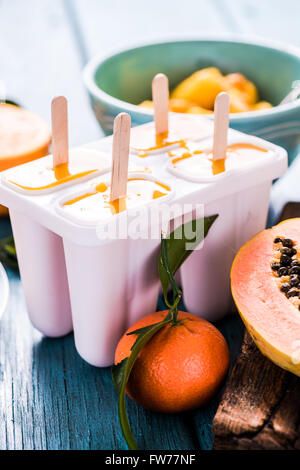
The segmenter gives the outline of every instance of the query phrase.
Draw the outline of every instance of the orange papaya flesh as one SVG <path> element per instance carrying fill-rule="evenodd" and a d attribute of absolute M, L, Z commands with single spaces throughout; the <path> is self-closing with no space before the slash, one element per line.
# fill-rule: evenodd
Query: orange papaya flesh
<path fill-rule="evenodd" d="M 0 171 L 40 158 L 48 154 L 51 140 L 51 136 L 48 124 L 40 117 L 20 107 L 10 104 L 0 102 Z M 8 210 L 4 206 L 0 206 L 0 217 L 8 215 Z"/>
<path fill-rule="evenodd" d="M 280 290 L 278 278 L 274 274 L 271 267 L 274 251 L 274 241 L 276 237 L 291 239 L 297 252 L 294 258 L 300 260 L 300 217 L 284 221 L 270 229 L 262 231 L 245 244 L 239 251 L 234 260 L 231 271 L 231 287 L 234 300 L 240 315 L 248 331 L 261 352 L 280 367 L 300 376 L 300 309 Z"/>

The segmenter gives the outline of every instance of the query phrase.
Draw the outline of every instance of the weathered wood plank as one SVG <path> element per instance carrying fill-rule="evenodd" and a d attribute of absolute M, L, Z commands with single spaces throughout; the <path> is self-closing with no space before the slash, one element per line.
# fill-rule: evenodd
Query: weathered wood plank
<path fill-rule="evenodd" d="M 96 0 L 67 0 L 71 9 L 74 4 L 74 10 L 80 21 L 81 32 L 79 40 L 81 49 L 87 54 L 86 60 L 96 54 L 103 54 L 114 48 L 118 49 L 137 42 L 149 42 L 172 36 L 177 37 L 184 34 L 195 35 L 215 31 L 219 32 L 228 30 L 223 18 L 215 4 L 206 0 L 188 1 L 177 0 L 169 1 L 153 0 L 149 2 L 142 2 L 138 0 L 132 0 L 128 3 L 121 0 L 111 0 L 107 2 L 100 2 Z"/>
<path fill-rule="evenodd" d="M 24 0 L 1 0 L 0 5 L 0 80 L 5 82 L 8 96 L 13 98 L 29 109 L 38 113 L 50 122 L 50 103 L 53 96 L 63 94 L 69 99 L 70 131 L 70 144 L 75 145 L 95 139 L 102 135 L 88 102 L 87 95 L 82 84 L 81 71 L 82 67 L 81 58 L 77 51 L 70 25 L 66 17 L 63 1 L 57 0 L 28 0 L 24 3 Z"/>
<path fill-rule="evenodd" d="M 300 3 L 296 0 L 286 0 L 283 5 L 282 0 L 266 0 L 262 1 L 244 0 L 221 0 L 223 6 L 222 10 L 227 11 L 231 18 L 232 24 L 236 25 L 236 32 L 240 32 L 244 34 L 248 34 L 255 35 L 269 39 L 279 40 L 292 43 L 300 46 L 299 27 Z"/>
<path fill-rule="evenodd" d="M 197 410 L 193 415 L 193 419 L 195 427 L 195 431 L 199 441 L 200 448 L 206 450 L 211 450 L 214 438 L 214 435 L 212 429 L 212 422 L 220 401 L 222 394 L 222 389 L 207 407 Z M 244 327 L 237 313 L 236 313 L 221 321 L 216 325 L 225 337 L 229 346 L 230 352 L 230 373 L 238 355 L 239 354 L 243 338 L 244 331 Z"/>
<path fill-rule="evenodd" d="M 98 369 L 90 366 L 81 359 L 74 348 L 73 335 L 60 339 L 46 339 L 33 329 L 27 317 L 21 284 L 16 274 L 9 272 L 11 295 L 8 310 L 1 321 L 0 342 L 0 449 L 127 449 L 119 426 L 117 414 L 117 400 L 112 383 L 110 369 Z M 166 416 L 148 412 L 129 401 L 128 406 L 133 428 L 141 447 L 149 449 L 193 449 L 194 445 L 188 426 L 181 416 Z"/>
<path fill-rule="evenodd" d="M 216 415 L 214 419 L 213 429 L 215 434 L 214 448 L 220 450 L 230 449 L 243 450 L 257 450 L 261 449 L 274 450 L 288 450 L 295 449 L 300 450 L 300 429 L 299 425 L 300 415 L 299 401 L 300 389 L 300 379 L 286 372 L 273 364 L 266 358 L 262 356 L 247 332 L 242 348 L 242 352 L 235 365 Z"/>
<path fill-rule="evenodd" d="M 116 398 L 113 388 L 109 369 L 97 369 L 90 366 L 80 359 L 75 349 L 72 335 L 62 339 L 46 339 L 33 329 L 27 317 L 21 284 L 17 275 L 9 271 L 11 294 L 8 312 L 4 316 L 1 322 L 0 339 L 0 417 L 0 449 L 126 449 L 118 423 Z M 148 412 L 128 400 L 128 409 L 134 432 L 142 448 L 151 449 L 193 449 L 198 446 L 191 428 L 192 414 L 168 416 Z M 200 420 L 201 448 L 211 448 L 211 435 L 210 426 L 216 403 L 196 413 Z M 232 320 L 228 328 L 233 332 Z"/>

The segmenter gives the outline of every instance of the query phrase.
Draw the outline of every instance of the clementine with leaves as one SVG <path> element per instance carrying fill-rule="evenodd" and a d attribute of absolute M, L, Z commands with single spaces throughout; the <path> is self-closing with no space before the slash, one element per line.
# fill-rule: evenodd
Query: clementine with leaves
<path fill-rule="evenodd" d="M 217 392 L 228 371 L 230 358 L 227 344 L 221 333 L 209 322 L 194 315 L 179 311 L 176 323 L 170 322 L 165 325 L 148 341 L 139 354 L 136 360 L 127 383 L 126 392 L 132 399 L 145 408 L 155 411 L 170 413 L 181 412 L 201 406 L 208 402 Z M 115 355 L 115 363 L 118 363 L 129 356 L 132 347 L 138 335 L 127 335 L 131 332 L 162 321 L 167 315 L 168 311 L 160 311 L 143 318 L 133 325 L 120 340 Z"/>
<path fill-rule="evenodd" d="M 161 247 L 158 269 L 165 302 L 169 310 L 157 312 L 142 318 L 125 333 L 118 344 L 115 355 L 115 364 L 112 369 L 112 377 L 118 396 L 118 413 L 123 434 L 130 449 L 137 450 L 138 446 L 132 433 L 126 410 L 125 393 L 145 408 L 166 413 L 185 411 L 203 405 L 216 393 L 226 374 L 229 366 L 229 352 L 227 344 L 221 333 L 209 322 L 189 313 L 178 311 L 178 305 L 182 297 L 182 293 L 173 276 L 192 252 L 191 246 L 196 247 L 207 234 L 218 215 L 213 216 L 191 221 L 173 231 L 168 238 L 162 233 Z M 172 288 L 172 300 L 169 300 L 168 293 L 170 284 Z"/>

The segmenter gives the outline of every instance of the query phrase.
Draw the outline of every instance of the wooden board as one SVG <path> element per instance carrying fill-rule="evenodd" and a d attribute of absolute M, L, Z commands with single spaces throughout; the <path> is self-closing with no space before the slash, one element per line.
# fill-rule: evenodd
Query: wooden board
<path fill-rule="evenodd" d="M 222 394 L 222 389 L 219 393 L 210 403 L 210 406 L 196 410 L 191 413 L 192 418 L 195 425 L 196 432 L 195 433 L 201 450 L 211 450 L 214 439 L 214 434 L 212 428 L 212 422 L 218 407 Z M 229 346 L 230 352 L 230 373 L 240 352 L 244 334 L 244 327 L 240 318 L 236 313 L 226 318 L 217 325 L 220 330 L 225 337 Z"/>
<path fill-rule="evenodd" d="M 263 357 L 248 334 L 246 333 L 241 353 L 235 365 L 213 422 L 213 430 L 215 434 L 214 450 L 290 450 L 295 449 L 300 450 L 300 409 L 299 405 L 300 387 L 300 378 L 286 372 L 273 364 L 267 358 Z"/>
<path fill-rule="evenodd" d="M 227 449 L 250 449 L 287 450 L 295 449 L 300 450 L 300 378 L 283 370 L 275 365 L 261 354 L 247 332 L 243 344 L 241 353 L 233 369 L 217 412 L 213 422 L 213 430 L 215 434 L 214 449 L 222 450 Z M 300 217 L 300 203 L 290 203 L 285 206 L 281 216 L 281 220 L 292 217 Z"/>

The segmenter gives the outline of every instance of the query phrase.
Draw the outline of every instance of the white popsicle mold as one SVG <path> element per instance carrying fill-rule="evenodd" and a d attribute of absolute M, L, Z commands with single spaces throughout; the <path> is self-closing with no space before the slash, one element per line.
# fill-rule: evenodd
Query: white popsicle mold
<path fill-rule="evenodd" d="M 74 183 L 72 187 L 57 188 L 50 194 L 23 194 L 4 183 L 8 170 L 3 172 L 0 187 L 0 203 L 9 206 L 29 315 L 34 325 L 46 335 L 59 336 L 71 330 L 68 290 L 70 292 L 71 306 L 76 346 L 81 356 L 93 365 L 108 366 L 113 362 L 115 345 L 126 328 L 142 316 L 155 311 L 159 286 L 157 267 L 157 258 L 160 240 L 100 240 L 95 225 L 80 224 L 66 217 L 60 209 L 63 202 L 88 190 L 93 180 Z M 271 182 L 283 174 L 287 166 L 287 155 L 284 149 L 257 138 L 229 130 L 228 143 L 246 142 L 271 150 L 272 154 L 264 157 L 259 162 L 205 181 L 192 181 L 184 176 L 170 172 L 170 159 L 165 152 L 143 158 L 131 153 L 130 158 L 131 168 L 145 166 L 152 176 L 142 175 L 163 182 L 174 190 L 169 201 L 181 204 L 204 203 L 205 215 L 219 214 L 203 244 L 203 248 L 194 252 L 181 268 L 179 275 L 183 289 L 184 300 L 188 310 L 213 321 L 225 315 L 231 302 L 229 282 L 229 272 L 232 260 L 239 247 L 254 234 L 265 227 Z M 81 147 L 111 153 L 112 138 L 108 137 Z M 212 148 L 211 137 L 198 144 L 205 148 Z M 98 175 L 95 181 L 102 179 Z M 204 119 L 206 130 L 208 124 Z"/>
<path fill-rule="evenodd" d="M 18 259 L 19 267 L 27 305 L 28 314 L 33 325 L 46 336 L 57 337 L 65 335 L 71 332 L 73 328 L 69 291 L 62 238 L 17 210 L 10 209 L 10 215 Z"/>
<path fill-rule="evenodd" d="M 128 327 L 140 318 L 156 311 L 157 300 L 159 292 L 159 283 L 157 277 L 155 260 L 158 249 L 159 241 L 149 240 L 117 240 L 105 245 L 95 247 L 79 245 L 65 239 L 64 244 L 71 299 L 75 341 L 76 347 L 79 353 L 86 361 L 95 366 L 105 367 L 112 364 L 117 343 L 121 336 Z"/>
<path fill-rule="evenodd" d="M 159 290 L 159 282 L 157 274 L 157 261 L 160 243 L 160 239 L 125 239 L 115 240 L 94 246 L 81 245 L 65 238 L 64 245 L 71 300 L 75 341 L 76 347 L 79 353 L 86 361 L 95 366 L 106 366 L 112 363 L 116 346 L 118 341 L 125 330 L 143 316 L 155 312 Z M 70 194 L 57 201 L 56 210 L 65 218 L 63 204 L 70 198 Z M 159 205 L 161 201 L 167 202 L 174 194 L 171 190 L 169 194 L 147 204 L 147 206 Z M 141 178 L 151 181 L 160 181 L 149 174 L 130 174 L 130 178 Z M 108 178 L 103 177 L 95 180 L 89 187 L 94 187 L 101 181 L 108 183 Z M 87 184 L 81 192 L 73 192 L 72 198 L 86 194 Z M 120 219 L 125 213 L 121 213 L 109 218 L 116 220 Z M 97 227 L 93 224 L 93 231 Z M 71 216 L 70 220 L 76 221 Z"/>
<path fill-rule="evenodd" d="M 222 199 L 222 206 L 219 200 L 208 203 L 205 207 L 205 215 L 219 213 L 218 217 L 204 242 L 204 249 L 194 251 L 180 269 L 182 286 L 185 304 L 188 311 L 213 322 L 221 319 L 225 312 L 230 312 L 231 300 L 230 288 L 225 283 L 225 279 L 229 284 L 230 270 L 235 254 L 244 243 L 265 227 L 269 203 L 270 183 L 264 182 L 254 186 L 249 192 L 249 188 L 240 191 L 238 197 L 234 194 L 229 195 Z M 237 213 L 240 220 L 236 221 Z"/>
<path fill-rule="evenodd" d="M 56 180 L 53 176 L 54 173 L 52 169 L 53 165 L 53 158 L 51 154 L 41 159 L 34 160 L 26 164 L 20 165 L 8 170 L 3 176 L 2 182 L 14 190 L 29 195 L 43 195 L 55 192 L 58 190 L 72 186 L 77 183 L 86 181 L 98 175 L 102 175 L 111 169 L 111 162 L 106 153 L 88 149 L 84 149 L 84 157 L 82 160 L 82 148 L 70 150 L 69 159 L 69 169 L 71 174 L 82 174 L 81 178 L 67 180 L 58 186 L 50 186 Z M 20 185 L 14 183 L 14 177 L 25 187 L 30 185 L 30 177 L 32 174 L 32 179 L 36 178 L 42 181 L 41 185 L 46 187 L 42 189 L 25 189 Z M 94 171 L 85 175 L 84 173 L 88 170 Z"/>
<path fill-rule="evenodd" d="M 212 134 L 212 125 L 211 121 L 202 119 L 194 119 L 188 115 L 178 118 L 173 116 L 169 116 L 169 126 L 170 132 L 164 150 L 167 152 L 179 146 L 176 142 L 188 139 L 195 140 L 202 140 L 211 136 Z M 156 144 L 156 141 L 152 125 L 146 125 L 142 126 L 139 126 L 132 129 L 130 143 L 131 151 L 136 154 L 146 152 L 149 157 L 162 153 L 162 150 L 155 148 Z M 146 141 L 144 138 L 146 135 Z M 147 143 L 145 146 L 145 140 Z"/>

